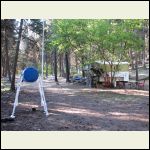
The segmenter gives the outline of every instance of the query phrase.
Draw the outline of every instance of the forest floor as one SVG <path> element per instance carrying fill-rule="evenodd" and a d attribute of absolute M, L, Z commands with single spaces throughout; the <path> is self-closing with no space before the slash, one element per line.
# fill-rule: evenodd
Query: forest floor
<path fill-rule="evenodd" d="M 65 83 L 65 79 L 59 77 L 59 86 L 51 79 L 44 80 L 44 85 L 45 95 L 47 103 L 48 108 L 49 116 L 46 117 L 43 111 L 43 107 L 40 106 L 40 95 L 38 91 L 37 86 L 30 87 L 28 86 L 24 86 L 21 91 L 19 97 L 19 105 L 17 106 L 15 116 L 16 116 L 15 121 L 1 122 L 1 131 L 148 131 L 149 129 L 149 80 L 146 81 L 146 86 L 145 90 L 129 89 L 113 89 L 103 88 L 99 89 L 93 88 L 89 88 L 84 85 L 75 84 L 71 83 Z M 1 93 L 1 118 L 9 117 L 12 111 L 15 95 L 16 94 L 8 91 Z M 36 111 L 32 111 L 32 108 L 36 108 Z"/>

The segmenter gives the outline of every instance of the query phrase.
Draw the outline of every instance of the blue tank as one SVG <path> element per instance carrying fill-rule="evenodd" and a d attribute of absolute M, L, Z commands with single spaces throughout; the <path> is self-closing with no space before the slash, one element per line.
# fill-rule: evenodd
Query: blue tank
<path fill-rule="evenodd" d="M 27 82 L 35 82 L 38 78 L 39 74 L 37 69 L 33 67 L 28 67 L 24 69 L 23 74 L 23 80 Z"/>

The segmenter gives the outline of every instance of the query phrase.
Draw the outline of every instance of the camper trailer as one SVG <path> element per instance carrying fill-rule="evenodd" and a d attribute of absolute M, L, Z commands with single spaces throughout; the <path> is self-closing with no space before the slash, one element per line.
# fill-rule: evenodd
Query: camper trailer
<path fill-rule="evenodd" d="M 114 71 L 115 69 L 114 80 L 114 86 L 116 86 L 116 82 L 119 81 L 128 82 L 129 80 L 129 63 L 127 62 L 119 62 L 121 63 L 116 62 L 112 62 L 113 66 L 112 70 Z M 103 74 L 98 78 L 97 79 L 95 78 L 97 81 L 94 81 L 96 82 L 98 81 L 103 82 L 105 81 L 105 78 L 104 78 L 106 75 L 110 77 L 111 77 L 111 69 L 109 63 L 110 62 L 99 61 L 95 61 L 95 62 L 85 67 L 85 71 L 87 72 L 87 76 L 88 75 L 92 67 L 93 68 L 97 70 L 101 70 L 99 69 L 103 70 Z M 92 77 L 93 75 L 93 77 L 97 75 L 93 73 Z M 112 74 L 113 76 L 113 73 Z"/>
<path fill-rule="evenodd" d="M 129 63 L 127 62 L 120 62 L 118 66 L 118 62 L 113 62 L 113 67 L 117 68 L 115 72 L 115 75 L 114 76 L 116 81 L 129 81 Z M 105 63 L 101 61 L 96 61 L 95 63 L 97 64 L 94 64 L 98 67 L 102 68 L 106 74 L 107 73 L 110 77 L 111 75 L 111 71 L 110 66 L 108 62 L 105 62 Z M 103 79 L 103 77 L 100 78 L 102 79 L 101 82 Z M 114 69 L 113 70 L 114 72 Z"/>

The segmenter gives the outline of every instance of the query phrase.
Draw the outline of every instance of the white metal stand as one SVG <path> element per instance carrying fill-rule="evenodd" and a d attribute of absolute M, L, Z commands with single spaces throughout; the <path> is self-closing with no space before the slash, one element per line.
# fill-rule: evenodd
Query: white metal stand
<path fill-rule="evenodd" d="M 39 90 L 41 99 L 41 106 L 45 107 L 44 108 L 44 111 L 47 117 L 49 115 L 46 102 L 45 97 L 43 86 L 43 83 L 41 79 L 41 77 L 40 75 L 37 81 L 39 86 Z M 18 106 L 18 98 L 20 90 L 21 87 L 24 81 L 23 80 L 23 74 L 21 74 L 18 85 L 17 86 L 17 90 L 15 98 L 15 103 L 14 101 L 13 109 L 12 113 L 10 117 L 13 118 L 15 118 L 15 114 L 14 116 L 15 112 L 16 106 Z"/>

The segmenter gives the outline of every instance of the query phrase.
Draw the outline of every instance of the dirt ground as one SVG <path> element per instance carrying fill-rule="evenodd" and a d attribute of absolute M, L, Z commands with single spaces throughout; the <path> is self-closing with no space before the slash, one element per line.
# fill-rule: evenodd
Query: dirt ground
<path fill-rule="evenodd" d="M 46 117 L 43 111 L 43 107 L 40 106 L 40 96 L 37 87 L 30 87 L 25 86 L 21 92 L 19 98 L 19 105 L 17 106 L 15 116 L 16 116 L 15 121 L 7 122 L 1 122 L 1 130 L 4 131 L 149 131 L 149 90 L 121 89 L 103 89 L 87 88 L 86 86 L 72 83 L 68 84 L 62 79 L 59 85 L 57 85 L 53 81 L 49 79 L 44 81 L 45 96 L 46 98 L 49 114 L 50 115 Z M 9 117 L 12 111 L 15 93 L 11 93 L 3 94 L 2 92 L 1 99 L 1 118 Z M 32 108 L 36 108 L 36 111 L 32 111 Z"/>

